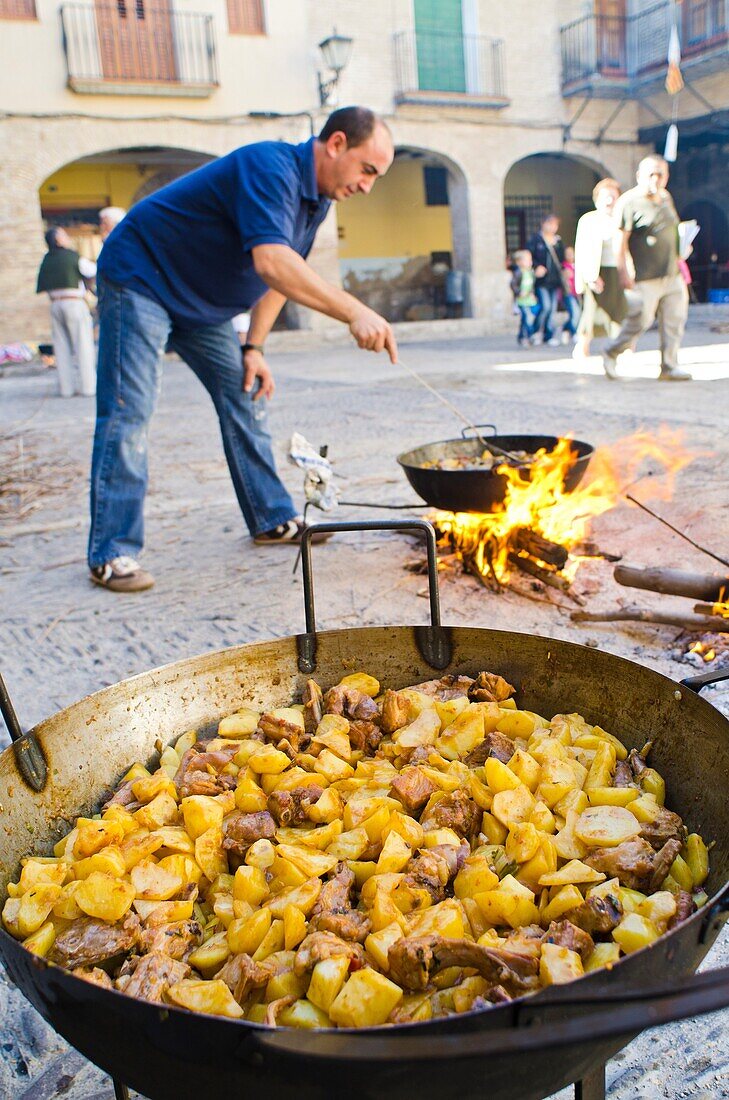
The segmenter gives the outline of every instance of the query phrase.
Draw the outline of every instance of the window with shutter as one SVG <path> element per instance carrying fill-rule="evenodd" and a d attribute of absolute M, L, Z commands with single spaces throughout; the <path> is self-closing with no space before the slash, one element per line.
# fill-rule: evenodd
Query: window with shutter
<path fill-rule="evenodd" d="M 466 78 L 461 0 L 415 0 L 414 7 L 418 77 L 420 90 L 466 92 Z"/>
<path fill-rule="evenodd" d="M 35 0 L 0 0 L 0 19 L 28 19 L 35 20 L 37 17 Z"/>
<path fill-rule="evenodd" d="M 263 0 L 227 0 L 228 24 L 230 33 L 253 35 L 262 35 L 266 34 L 263 6 Z"/>

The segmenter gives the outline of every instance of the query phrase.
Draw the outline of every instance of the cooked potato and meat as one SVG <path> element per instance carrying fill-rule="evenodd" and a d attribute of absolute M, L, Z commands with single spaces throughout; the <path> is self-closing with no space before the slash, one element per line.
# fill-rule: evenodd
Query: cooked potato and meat
<path fill-rule="evenodd" d="M 311 679 L 299 704 L 261 713 L 246 707 L 222 720 L 212 739 L 186 733 L 163 751 L 154 771 L 136 762 L 95 817 L 79 819 L 50 855 L 25 858 L 19 881 L 10 885 L 2 914 L 5 928 L 29 949 L 85 980 L 146 1000 L 274 1026 L 354 1028 L 403 1023 L 484 1008 L 618 962 L 621 956 L 648 945 L 703 904 L 709 853 L 700 835 L 688 834 L 679 816 L 664 807 L 664 780 L 646 761 L 647 750 L 627 752 L 620 740 L 576 714 L 541 715 L 516 708 L 511 685 L 494 673 L 449 677 L 393 691 L 365 673 L 353 673 L 325 692 Z"/>
<path fill-rule="evenodd" d="M 449 471 L 473 470 L 488 471 L 494 470 L 505 463 L 504 456 L 493 454 L 485 449 L 480 455 L 468 454 L 449 455 L 433 461 L 425 461 L 420 464 L 422 469 L 435 469 Z M 521 450 L 508 452 L 525 465 L 533 464 L 545 452 L 541 451 L 534 454 Z"/>

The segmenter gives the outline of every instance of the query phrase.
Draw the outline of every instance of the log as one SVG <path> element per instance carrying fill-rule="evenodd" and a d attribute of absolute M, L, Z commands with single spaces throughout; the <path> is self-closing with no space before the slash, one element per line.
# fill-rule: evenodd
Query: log
<path fill-rule="evenodd" d="M 711 615 L 719 613 L 714 610 L 717 604 L 705 603 L 698 603 L 693 606 L 693 611 L 698 614 Z M 720 616 L 724 618 L 727 624 L 727 631 L 729 631 L 729 615 Z"/>
<path fill-rule="evenodd" d="M 568 560 L 569 552 L 564 546 L 547 539 L 538 533 L 528 528 L 519 528 L 513 533 L 511 541 L 514 549 L 524 551 L 534 558 L 558 569 L 562 569 Z"/>
<path fill-rule="evenodd" d="M 592 612 L 580 610 L 571 613 L 570 618 L 576 622 L 605 622 L 628 621 L 673 626 L 691 632 L 729 632 L 729 621 L 718 616 L 659 612 L 632 606 L 620 609 Z"/>
<path fill-rule="evenodd" d="M 620 585 L 666 594 L 690 597 L 698 600 L 713 601 L 719 600 L 722 590 L 729 593 L 729 577 L 725 574 L 696 574 L 684 571 L 659 567 L 644 568 L 620 564 L 614 568 L 614 578 Z"/>

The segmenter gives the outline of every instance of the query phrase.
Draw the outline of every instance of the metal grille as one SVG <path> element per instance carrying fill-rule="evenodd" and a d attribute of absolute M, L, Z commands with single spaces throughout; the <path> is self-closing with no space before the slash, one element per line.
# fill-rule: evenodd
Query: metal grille
<path fill-rule="evenodd" d="M 505 199 L 505 224 L 507 252 L 512 253 L 517 249 L 524 248 L 527 242 L 540 228 L 543 220 L 553 209 L 553 195 L 507 195 Z"/>
<path fill-rule="evenodd" d="M 440 93 L 487 98 L 504 99 L 506 95 L 503 65 L 503 40 L 475 35 L 452 35 L 426 31 L 402 31 L 394 36 L 396 67 L 396 94 L 401 97 L 414 93 Z"/>
<path fill-rule="evenodd" d="M 70 84 L 74 87 L 74 81 L 148 83 L 209 86 L 217 83 L 215 51 L 212 16 L 151 6 L 143 0 L 116 0 L 116 3 L 94 5 L 71 3 L 61 6 L 64 47 Z"/>

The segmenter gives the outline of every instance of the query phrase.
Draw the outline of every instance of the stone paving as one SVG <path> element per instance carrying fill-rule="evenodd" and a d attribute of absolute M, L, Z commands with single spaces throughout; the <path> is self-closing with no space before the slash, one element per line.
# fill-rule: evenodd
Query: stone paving
<path fill-rule="evenodd" d="M 114 596 L 89 584 L 84 568 L 87 463 L 93 429 L 93 402 L 87 399 L 59 400 L 53 375 L 25 372 L 0 378 L 0 435 L 22 431 L 25 453 L 62 472 L 63 487 L 40 500 L 42 506 L 20 521 L 8 516 L 0 531 L 0 592 L 3 639 L 2 669 L 25 727 L 97 688 L 158 665 L 224 646 L 297 632 L 304 626 L 300 579 L 292 574 L 293 551 L 253 547 L 243 528 L 226 470 L 213 411 L 190 371 L 170 359 L 150 442 L 151 474 L 144 564 L 158 579 L 152 592 L 129 597 Z M 729 507 L 725 473 L 729 450 L 726 428 L 729 346 L 702 321 L 689 326 L 681 359 L 698 378 L 692 385 L 657 385 L 655 343 L 650 337 L 625 369 L 629 379 L 617 386 L 603 378 L 598 360 L 576 365 L 558 349 L 517 350 L 506 337 L 433 339 L 402 345 L 402 359 L 439 386 L 476 422 L 496 422 L 501 431 L 568 433 L 595 443 L 609 443 L 642 427 L 656 431 L 661 424 L 685 430 L 685 444 L 699 456 L 680 474 L 673 498 L 656 506 L 667 519 L 721 555 L 729 544 Z M 286 441 L 296 429 L 316 444 L 329 443 L 345 500 L 401 505 L 416 500 L 394 460 L 397 453 L 421 442 L 458 435 L 460 425 L 425 392 L 384 360 L 343 345 L 282 337 L 272 339 L 271 363 L 280 386 L 270 412 L 283 478 L 300 499 L 302 474 L 285 462 Z M 371 533 L 358 539 L 343 535 L 314 550 L 319 624 L 324 627 L 425 621 L 424 579 L 403 571 L 403 562 L 418 555 L 417 546 L 403 537 Z M 668 1097 L 712 1098 L 729 1095 L 729 1047 L 719 1014 L 649 1033 L 632 1043 L 608 1065 L 610 1100 Z M 468 578 L 441 586 L 444 622 L 516 629 L 598 645 L 680 679 L 692 670 L 672 657 L 675 630 L 635 624 L 572 624 L 565 613 L 508 592 L 496 597 Z M 0 1025 L 3 1033 L 0 1096 L 94 1100 L 113 1096 L 109 1080 L 55 1035 L 6 981 L 0 978 Z M 635 509 L 623 503 L 595 523 L 597 542 L 632 562 L 713 571 L 713 562 Z M 605 562 L 588 565 L 584 583 L 591 607 L 609 607 L 621 595 Z M 346 506 L 340 518 L 369 518 L 399 514 Z M 729 963 L 727 936 L 708 957 L 710 967 Z M 729 712 L 729 692 L 717 686 L 705 696 Z M 649 593 L 641 604 L 655 605 Z"/>

